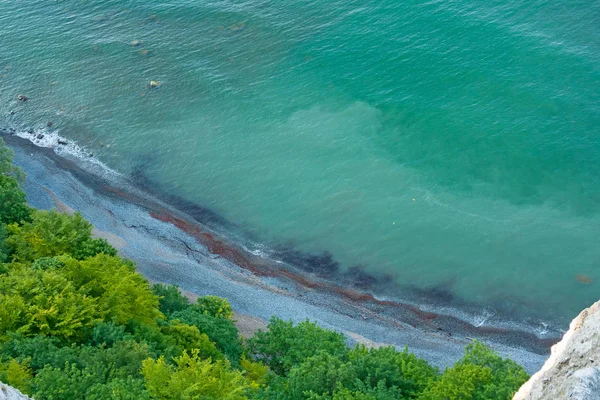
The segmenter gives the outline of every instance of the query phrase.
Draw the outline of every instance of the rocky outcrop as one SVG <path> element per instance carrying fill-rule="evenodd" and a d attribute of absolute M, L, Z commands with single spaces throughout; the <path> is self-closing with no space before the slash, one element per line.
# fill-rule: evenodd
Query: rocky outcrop
<path fill-rule="evenodd" d="M 570 329 L 566 332 L 561 341 L 552 347 L 551 355 L 540 371 L 533 375 L 529 381 L 525 383 L 515 395 L 513 400 L 557 400 L 561 399 L 584 400 L 600 400 L 600 301 L 583 311 L 570 323 Z"/>
<path fill-rule="evenodd" d="M 32 400 L 31 398 L 23 394 L 18 390 L 1 382 L 0 383 L 0 400 Z"/>

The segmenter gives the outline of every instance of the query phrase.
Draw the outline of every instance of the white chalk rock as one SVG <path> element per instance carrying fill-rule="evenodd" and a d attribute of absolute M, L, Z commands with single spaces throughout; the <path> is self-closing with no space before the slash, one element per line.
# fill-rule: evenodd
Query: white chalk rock
<path fill-rule="evenodd" d="M 23 394 L 18 390 L 1 382 L 0 383 L 0 400 L 33 400 L 28 396 Z"/>
<path fill-rule="evenodd" d="M 533 375 L 529 381 L 524 384 L 514 396 L 512 400 L 557 400 L 561 399 L 580 400 L 600 400 L 600 301 L 583 311 L 570 323 L 570 329 L 566 332 L 561 341 L 552 347 L 551 355 L 540 371 Z"/>

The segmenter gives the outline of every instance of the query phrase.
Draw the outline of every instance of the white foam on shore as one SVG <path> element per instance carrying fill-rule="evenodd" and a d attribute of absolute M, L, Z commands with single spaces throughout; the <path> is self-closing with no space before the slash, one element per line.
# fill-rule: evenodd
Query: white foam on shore
<path fill-rule="evenodd" d="M 449 316 L 465 322 L 476 328 L 487 327 L 505 329 L 509 331 L 516 331 L 532 333 L 540 339 L 550 338 L 562 335 L 563 331 L 557 328 L 552 328 L 552 324 L 544 321 L 524 321 L 520 322 L 516 320 L 506 319 L 494 309 L 489 307 L 482 308 L 479 310 L 469 310 L 452 307 L 442 307 L 438 305 L 430 305 L 423 303 L 408 301 L 400 297 L 378 296 L 372 295 L 377 301 L 393 301 L 411 305 L 416 307 L 426 312 Z"/>
<path fill-rule="evenodd" d="M 59 134 L 59 130 L 52 130 L 44 128 L 40 128 L 32 131 L 17 130 L 13 133 L 19 137 L 27 140 L 39 147 L 48 148 L 53 149 L 56 154 L 68 159 L 74 159 L 79 162 L 85 167 L 92 170 L 96 173 L 105 178 L 111 177 L 114 178 L 125 178 L 122 174 L 110 168 L 96 157 L 89 151 L 75 142 L 67 139 Z"/>

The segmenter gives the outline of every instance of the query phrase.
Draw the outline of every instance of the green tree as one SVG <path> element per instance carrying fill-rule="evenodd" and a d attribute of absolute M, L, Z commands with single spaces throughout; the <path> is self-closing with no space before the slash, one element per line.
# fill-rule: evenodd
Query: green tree
<path fill-rule="evenodd" d="M 352 388 L 352 382 L 362 382 L 366 387 L 373 388 L 379 387 L 401 391 L 405 398 L 415 398 L 437 378 L 438 370 L 423 360 L 418 359 L 414 354 L 410 354 L 406 348 L 400 353 L 393 347 L 368 348 L 362 345 L 358 345 L 348 353 L 348 362 L 344 368 L 347 370 L 344 386 Z"/>
<path fill-rule="evenodd" d="M 179 357 L 175 358 L 175 366 L 169 365 L 162 356 L 159 360 L 148 359 L 143 362 L 142 371 L 146 383 L 146 387 L 152 398 L 165 399 L 240 400 L 247 399 L 249 392 L 256 389 L 256 385 L 243 376 L 241 372 L 230 368 L 227 362 L 219 361 L 203 360 L 199 357 L 198 352 L 194 350 L 190 355 L 186 351 Z"/>
<path fill-rule="evenodd" d="M 9 359 L 13 358 L 20 362 L 27 361 L 28 366 L 34 371 L 38 371 L 48 365 L 59 368 L 67 364 L 77 364 L 79 361 L 79 355 L 80 351 L 78 346 L 66 345 L 57 337 L 41 336 L 28 337 L 15 333 L 11 333 L 6 342 L 4 342 L 0 348 L 1 357 L 5 359 Z"/>
<path fill-rule="evenodd" d="M 474 395 L 474 399 L 511 399 L 516 392 L 530 377 L 523 368 L 515 362 L 509 359 L 504 359 L 492 350 L 479 341 L 473 341 L 466 347 L 464 356 L 456 365 L 473 365 L 490 369 L 492 374 L 492 378 L 490 383 L 485 385 L 483 389 Z"/>
<path fill-rule="evenodd" d="M 100 374 L 87 368 L 81 368 L 74 364 L 68 364 L 61 368 L 48 366 L 39 371 L 32 382 L 32 394 L 36 400 L 88 399 L 107 400 L 116 399 L 120 400 L 149 399 L 149 395 L 144 387 L 143 380 L 139 378 L 127 377 L 122 378 L 108 379 Z"/>
<path fill-rule="evenodd" d="M 150 400 L 150 396 L 145 387 L 143 379 L 136 379 L 129 377 L 124 379 L 114 379 L 109 381 L 105 384 L 97 384 L 88 389 L 86 395 L 86 400 Z"/>
<path fill-rule="evenodd" d="M 225 299 L 220 297 L 214 296 L 204 296 L 198 298 L 196 307 L 204 314 L 214 316 L 212 317 L 231 319 L 233 318 L 233 311 L 229 302 Z"/>
<path fill-rule="evenodd" d="M 510 400 L 521 385 L 527 381 L 528 376 L 524 369 L 510 359 L 504 359 L 480 342 L 474 341 L 466 347 L 464 356 L 452 368 L 446 369 L 439 380 L 433 383 L 429 389 L 424 392 L 420 399 L 425 400 L 485 400 L 489 399 L 500 400 Z"/>
<path fill-rule="evenodd" d="M 213 316 L 205 314 L 200 308 L 193 306 L 182 311 L 176 312 L 171 315 L 171 320 L 178 320 L 183 323 L 197 327 L 201 333 L 205 333 L 216 345 L 218 349 L 222 352 L 233 365 L 237 367 L 239 363 L 242 352 L 242 345 L 237 328 L 231 320 L 223 318 L 217 318 Z"/>
<path fill-rule="evenodd" d="M 0 175 L 10 176 L 21 182 L 25 179 L 25 175 L 21 169 L 13 165 L 13 160 L 14 154 L 5 144 L 4 140 L 0 137 Z"/>
<path fill-rule="evenodd" d="M 433 383 L 419 398 L 421 400 L 475 400 L 478 392 L 482 392 L 485 386 L 491 382 L 492 378 L 492 371 L 488 368 L 470 364 L 466 365 L 456 365 L 452 368 L 446 369 L 440 379 Z"/>
<path fill-rule="evenodd" d="M 289 399 L 300 400 L 316 396 L 330 398 L 333 393 L 336 389 L 344 380 L 348 380 L 349 376 L 344 376 L 347 371 L 343 368 L 344 364 L 340 357 L 329 354 L 325 352 L 321 352 L 306 359 L 300 364 L 293 367 L 289 373 Z"/>
<path fill-rule="evenodd" d="M 174 285 L 166 285 L 158 283 L 158 284 L 153 285 L 152 290 L 159 297 L 160 301 L 159 309 L 166 317 L 175 312 L 185 310 L 190 304 L 187 298 L 182 295 L 178 287 Z"/>
<path fill-rule="evenodd" d="M 8 242 L 12 248 L 15 260 L 20 261 L 32 261 L 41 257 L 51 257 L 77 253 L 90 239 L 92 226 L 80 214 L 70 215 L 60 213 L 56 211 L 41 211 L 37 210 L 32 213 L 32 222 L 25 222 L 22 226 L 10 225 L 9 230 L 10 235 Z"/>
<path fill-rule="evenodd" d="M 160 329 L 166 335 L 174 338 L 178 346 L 187 351 L 197 350 L 199 357 L 205 359 L 209 358 L 213 360 L 220 360 L 225 358 L 217 349 L 214 343 L 210 341 L 209 337 L 205 334 L 200 332 L 196 326 L 184 324 L 176 320 L 170 322 L 170 324 Z"/>
<path fill-rule="evenodd" d="M 6 268 L 1 265 L 5 262 L 9 259 L 9 253 L 10 249 L 7 242 L 6 243 L 7 231 L 6 226 L 0 222 L 0 274 L 7 272 Z"/>
<path fill-rule="evenodd" d="M 9 224 L 16 223 L 20 223 L 24 221 L 29 221 L 31 216 L 31 209 L 26 203 L 26 195 L 20 188 L 16 179 L 10 176 L 0 174 L 0 204 L 2 205 L 0 208 L 0 223 Z"/>
<path fill-rule="evenodd" d="M 126 324 L 132 320 L 148 324 L 155 324 L 155 319 L 163 316 L 158 309 L 159 298 L 154 295 L 147 280 L 137 272 L 131 264 L 117 257 L 100 254 L 93 257 L 80 261 L 67 257 L 60 260 L 66 265 L 62 270 L 64 274 L 74 285 L 80 291 L 98 300 L 98 304 L 104 315 L 106 321 L 112 321 L 118 324 Z"/>
<path fill-rule="evenodd" d="M 99 254 L 104 254 L 110 256 L 116 256 L 117 252 L 105 239 L 99 238 L 89 238 L 81 243 L 79 247 L 74 248 L 72 251 L 72 256 L 77 259 L 82 260 L 92 257 Z"/>
<path fill-rule="evenodd" d="M 347 351 L 344 334 L 324 329 L 309 321 L 304 321 L 295 326 L 292 321 L 287 322 L 273 316 L 268 326 L 268 331 L 259 331 L 247 342 L 249 353 L 255 360 L 261 361 L 270 367 L 273 372 L 280 375 L 287 375 L 292 367 L 300 364 L 306 359 L 315 355 L 321 351 L 333 355 L 344 355 Z"/>
<path fill-rule="evenodd" d="M 62 345 L 56 338 L 42 337 L 25 338 L 14 334 L 2 347 L 2 354 L 6 357 L 17 354 L 18 360 L 26 360 L 36 374 L 31 383 L 33 389 L 27 393 L 33 393 L 36 399 L 69 399 L 73 398 L 100 399 L 122 398 L 123 399 L 148 398 L 140 372 L 142 361 L 152 355 L 146 346 L 130 340 L 118 342 L 109 347 Z"/>
<path fill-rule="evenodd" d="M 54 270 L 44 271 L 21 268 L 13 268 L 8 274 L 0 275 L 0 304 L 4 305 L 0 309 L 0 338 L 10 331 L 15 331 L 29 336 L 39 334 L 55 336 L 67 339 L 82 338 L 84 330 L 91 327 L 102 318 L 103 314 L 99 308 L 97 300 L 82 293 L 63 275 Z"/>
<path fill-rule="evenodd" d="M 30 393 L 31 389 L 32 371 L 28 366 L 26 360 L 23 362 L 19 362 L 14 359 L 10 359 L 8 362 L 0 363 L 0 381 L 10 385 L 18 389 L 24 393 Z"/>

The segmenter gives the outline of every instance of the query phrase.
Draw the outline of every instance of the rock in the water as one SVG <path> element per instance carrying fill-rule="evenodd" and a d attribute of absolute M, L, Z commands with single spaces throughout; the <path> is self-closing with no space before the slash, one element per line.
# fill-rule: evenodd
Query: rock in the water
<path fill-rule="evenodd" d="M 513 400 L 545 400 L 549 399 L 600 400 L 600 365 L 600 333 L 600 301 L 583 311 L 570 323 L 570 329 L 566 332 L 561 341 L 552 347 L 551 355 L 540 371 L 533 375 L 529 381 L 524 384 L 514 396 Z"/>
<path fill-rule="evenodd" d="M 45 137 L 43 133 L 42 135 L 41 133 L 37 135 L 37 139 L 41 140 L 42 139 Z"/>
<path fill-rule="evenodd" d="M 1 382 L 0 383 L 0 400 L 32 400 L 29 396 L 23 394 L 18 390 Z"/>
<path fill-rule="evenodd" d="M 53 123 L 54 122 L 48 121 L 46 124 L 47 127 L 52 127 Z"/>
<path fill-rule="evenodd" d="M 151 82 L 150 80 L 149 86 L 152 88 L 156 88 L 160 86 L 162 82 L 153 80 Z"/>
<path fill-rule="evenodd" d="M 29 100 L 30 99 L 26 96 L 22 94 L 20 94 L 17 96 L 17 100 L 23 102 L 25 102 Z"/>
<path fill-rule="evenodd" d="M 34 129 L 32 128 L 30 128 L 26 131 L 30 134 L 33 134 L 34 133 Z"/>
<path fill-rule="evenodd" d="M 57 143 L 60 145 L 67 145 L 68 143 L 68 141 L 64 139 L 60 138 L 62 139 L 58 139 Z"/>
<path fill-rule="evenodd" d="M 139 40 L 132 40 L 130 44 L 135 47 L 139 46 L 143 43 Z"/>

